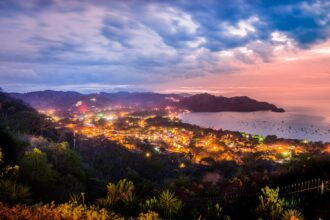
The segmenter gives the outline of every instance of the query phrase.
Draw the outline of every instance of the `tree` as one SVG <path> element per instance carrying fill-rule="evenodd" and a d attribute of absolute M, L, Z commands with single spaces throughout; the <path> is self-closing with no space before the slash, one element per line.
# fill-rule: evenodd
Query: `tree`
<path fill-rule="evenodd" d="M 81 161 L 77 153 L 70 149 L 68 143 L 64 142 L 62 143 L 52 143 L 44 145 L 43 150 L 46 153 L 48 161 L 52 164 L 54 170 L 56 170 L 59 174 L 58 183 L 56 187 L 57 191 L 56 197 L 62 201 L 67 200 L 70 194 L 73 194 L 85 191 L 85 174 L 81 167 Z"/>
<path fill-rule="evenodd" d="M 142 209 L 145 211 L 159 211 L 161 214 L 162 212 L 165 217 L 172 217 L 178 214 L 181 210 L 183 206 L 183 204 L 181 200 L 175 196 L 176 195 L 168 190 L 164 190 L 166 191 L 162 191 L 159 195 L 158 198 L 154 197 L 153 197 L 149 199 L 142 205 Z"/>
<path fill-rule="evenodd" d="M 39 149 L 35 148 L 31 151 L 26 152 L 20 163 L 20 170 L 19 174 L 21 180 L 30 186 L 37 196 L 43 197 L 46 195 L 51 195 L 53 191 L 53 187 L 57 180 L 58 174 L 54 169 L 53 171 L 51 164 L 47 160 L 46 154 Z"/>
<path fill-rule="evenodd" d="M 174 215 L 178 214 L 181 209 L 182 209 L 182 201 L 177 198 L 174 193 L 170 192 L 169 190 L 166 190 L 162 192 L 159 197 L 159 203 L 160 207 L 163 211 L 165 216 L 167 217 L 171 217 Z"/>
<path fill-rule="evenodd" d="M 26 186 L 19 183 L 17 183 L 17 173 L 20 167 L 16 166 L 6 166 L 2 168 L 3 162 L 4 164 L 3 158 L 4 156 L 0 147 L 0 200 L 2 202 L 4 202 L 9 204 L 13 204 L 24 201 L 30 196 L 29 187 Z"/>
<path fill-rule="evenodd" d="M 10 179 L 0 179 L 0 201 L 5 203 L 12 204 L 20 203 L 25 202 L 30 195 L 29 189 L 30 188 L 26 186 L 18 183 L 14 180 Z"/>
<path fill-rule="evenodd" d="M 156 197 L 152 197 L 152 198 L 147 199 L 144 204 L 141 205 L 142 210 L 145 211 L 155 211 L 159 210 L 159 202 L 157 198 Z"/>
<path fill-rule="evenodd" d="M 17 162 L 24 154 L 24 147 L 28 144 L 13 135 L 7 131 L 3 130 L 0 127 L 0 149 L 4 155 L 3 160 L 3 165 L 8 166 L 8 165 L 12 166 L 17 164 Z"/>
<path fill-rule="evenodd" d="M 67 200 L 68 196 L 73 193 L 73 194 L 81 192 L 85 190 L 84 185 L 86 176 L 82 166 L 80 155 L 69 147 L 68 142 L 54 143 L 45 138 L 39 137 L 37 138 L 33 138 L 29 146 L 38 148 L 46 154 L 48 162 L 52 165 L 52 168 L 58 172 L 60 176 L 59 181 L 57 188 L 61 188 L 60 190 L 62 195 L 62 199 Z"/>
<path fill-rule="evenodd" d="M 215 205 L 211 206 L 209 205 L 207 208 L 206 219 L 211 219 L 209 220 L 213 219 L 218 220 L 218 219 L 225 220 L 230 220 L 230 217 L 228 215 L 224 215 L 223 213 L 223 209 L 217 202 Z"/>
<path fill-rule="evenodd" d="M 134 192 L 135 188 L 133 182 L 126 179 L 122 179 L 116 184 L 112 183 L 108 183 L 107 188 L 107 194 L 105 198 L 101 199 L 100 198 L 97 202 L 100 206 L 108 208 L 113 210 L 118 208 L 127 207 L 131 204 L 133 203 L 135 196 Z"/>
<path fill-rule="evenodd" d="M 279 188 L 273 189 L 272 189 L 267 186 L 265 188 L 261 189 L 262 194 L 259 196 L 260 204 L 257 208 L 256 211 L 259 216 L 263 219 L 278 219 L 283 211 L 283 207 L 285 202 L 285 200 L 280 198 L 279 195 Z"/>

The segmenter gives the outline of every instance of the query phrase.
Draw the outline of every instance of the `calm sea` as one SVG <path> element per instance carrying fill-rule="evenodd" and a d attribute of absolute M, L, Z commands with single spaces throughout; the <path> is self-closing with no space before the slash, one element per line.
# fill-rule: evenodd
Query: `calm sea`
<path fill-rule="evenodd" d="M 226 130 L 246 132 L 252 134 L 257 134 L 265 136 L 268 135 L 275 135 L 282 138 L 299 139 L 305 139 L 311 141 L 317 141 L 330 142 L 330 121 L 326 116 L 312 115 L 305 114 L 294 112 L 277 113 L 266 111 L 259 112 L 244 113 L 232 112 L 206 113 L 182 113 L 179 117 L 183 122 L 198 125 L 203 127 L 207 127 Z"/>

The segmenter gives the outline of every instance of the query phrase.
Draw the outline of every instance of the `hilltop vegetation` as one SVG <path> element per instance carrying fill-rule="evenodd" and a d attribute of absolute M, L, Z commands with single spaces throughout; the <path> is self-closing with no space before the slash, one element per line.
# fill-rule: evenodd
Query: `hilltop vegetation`
<path fill-rule="evenodd" d="M 263 111 L 284 112 L 284 109 L 279 108 L 272 104 L 265 102 L 260 102 L 245 96 L 228 98 L 221 96 L 215 96 L 205 93 L 203 94 L 199 94 L 182 99 L 178 104 L 180 106 L 193 112 L 214 112 L 231 111 L 244 112 Z"/>

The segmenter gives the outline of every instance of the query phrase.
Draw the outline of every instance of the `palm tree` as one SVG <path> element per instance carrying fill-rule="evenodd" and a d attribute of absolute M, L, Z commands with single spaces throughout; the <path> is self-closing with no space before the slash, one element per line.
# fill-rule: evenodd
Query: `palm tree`
<path fill-rule="evenodd" d="M 0 182 L 0 200 L 7 203 L 12 204 L 19 202 L 25 202 L 30 195 L 30 188 L 24 185 L 18 183 L 17 182 L 10 179 L 1 179 Z"/>
<path fill-rule="evenodd" d="M 134 199 L 134 190 L 135 188 L 133 182 L 126 179 L 123 179 L 118 182 L 116 186 L 117 190 L 118 198 L 126 204 L 132 203 Z"/>
<path fill-rule="evenodd" d="M 292 209 L 287 209 L 289 210 L 285 210 L 282 215 L 282 218 L 280 219 L 285 220 L 302 220 L 304 219 L 302 213 L 300 211 Z"/>
<path fill-rule="evenodd" d="M 163 211 L 165 216 L 167 217 L 171 217 L 176 214 L 178 214 L 182 207 L 182 201 L 177 198 L 174 193 L 172 193 L 168 190 L 166 190 L 162 192 L 159 197 L 159 205 L 160 207 Z"/>
<path fill-rule="evenodd" d="M 102 199 L 99 199 L 98 202 L 101 206 L 108 207 L 112 207 L 121 203 L 123 203 L 127 205 L 131 204 L 134 200 L 134 190 L 135 188 L 133 182 L 126 179 L 122 179 L 116 184 L 112 183 L 108 183 L 107 188 L 107 194 L 106 198 Z"/>

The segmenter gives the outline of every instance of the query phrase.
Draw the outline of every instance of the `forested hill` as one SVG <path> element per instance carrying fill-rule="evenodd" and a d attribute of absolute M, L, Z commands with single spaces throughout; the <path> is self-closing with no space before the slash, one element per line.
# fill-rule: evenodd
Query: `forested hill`
<path fill-rule="evenodd" d="M 244 112 L 263 111 L 284 112 L 284 109 L 278 107 L 273 104 L 258 101 L 245 96 L 226 98 L 228 97 L 210 95 L 210 94 L 205 93 L 203 94 L 199 94 L 184 98 L 178 103 L 180 107 L 187 109 L 193 112 L 214 112 L 231 111 Z"/>
<path fill-rule="evenodd" d="M 38 135 L 44 135 L 51 138 L 56 138 L 56 131 L 53 126 L 51 122 L 48 120 L 46 116 L 39 113 L 33 108 L 19 99 L 15 98 L 4 92 L 0 92 L 0 129 L 8 131 L 14 133 L 22 133 Z"/>

